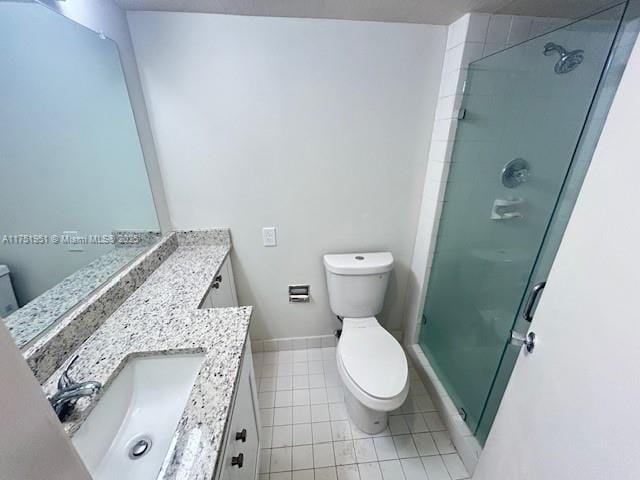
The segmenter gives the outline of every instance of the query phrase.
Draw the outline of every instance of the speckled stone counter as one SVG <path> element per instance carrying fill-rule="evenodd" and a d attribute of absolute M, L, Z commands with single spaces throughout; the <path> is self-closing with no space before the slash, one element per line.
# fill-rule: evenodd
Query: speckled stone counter
<path fill-rule="evenodd" d="M 219 244 L 209 245 L 211 239 L 202 233 L 181 233 L 178 237 L 178 247 L 116 311 L 87 339 L 77 351 L 79 358 L 69 373 L 76 381 L 95 380 L 104 384 L 104 392 L 130 356 L 151 355 L 203 351 L 205 358 L 172 441 L 167 457 L 158 478 L 163 479 L 209 479 L 213 477 L 220 452 L 248 331 L 251 307 L 197 309 L 230 249 L 230 243 L 220 243 L 220 238 L 213 239 Z M 98 400 L 99 396 L 91 401 L 84 400 L 78 403 L 74 414 L 64 425 L 66 431 L 72 436 Z M 48 394 L 52 393 L 65 362 L 43 386 Z"/>
<path fill-rule="evenodd" d="M 6 318 L 5 323 L 18 347 L 23 347 L 78 303 L 83 300 L 119 270 L 149 248 L 148 244 L 140 247 L 119 247 L 104 254 L 84 267 L 69 276 Z"/>

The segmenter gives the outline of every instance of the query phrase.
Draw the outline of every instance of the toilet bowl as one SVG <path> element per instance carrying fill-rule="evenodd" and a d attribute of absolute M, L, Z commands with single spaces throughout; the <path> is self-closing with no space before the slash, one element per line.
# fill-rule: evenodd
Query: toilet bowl
<path fill-rule="evenodd" d="M 336 352 L 338 372 L 346 388 L 346 403 L 348 412 L 355 425 L 366 433 L 375 434 L 384 430 L 387 426 L 388 412 L 398 409 L 405 401 L 409 391 L 408 366 L 404 351 L 396 339 L 381 326 L 375 317 L 365 318 L 344 318 L 342 332 Z"/>
<path fill-rule="evenodd" d="M 382 327 L 375 317 L 382 309 L 390 273 L 393 267 L 393 258 L 389 252 L 337 254 L 323 256 L 331 309 L 343 322 L 342 332 L 336 351 L 338 372 L 346 388 L 346 406 L 352 421 L 362 431 L 373 435 L 382 431 L 387 427 L 388 412 L 395 410 L 404 403 L 409 390 L 408 367 L 406 356 L 398 341 Z"/>

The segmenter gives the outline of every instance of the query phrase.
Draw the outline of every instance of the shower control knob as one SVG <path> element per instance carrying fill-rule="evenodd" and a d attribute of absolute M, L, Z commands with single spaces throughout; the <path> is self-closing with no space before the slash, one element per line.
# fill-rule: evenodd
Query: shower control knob
<path fill-rule="evenodd" d="M 222 280 L 222 275 L 217 275 L 214 279 L 215 282 L 220 282 L 221 284 Z"/>

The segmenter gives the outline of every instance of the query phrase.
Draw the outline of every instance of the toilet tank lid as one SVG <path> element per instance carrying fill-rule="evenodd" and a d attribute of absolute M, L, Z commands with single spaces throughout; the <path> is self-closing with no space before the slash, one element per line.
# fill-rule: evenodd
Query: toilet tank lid
<path fill-rule="evenodd" d="M 384 273 L 389 272 L 393 267 L 393 258 L 391 252 L 371 252 L 369 253 L 328 254 L 323 257 L 324 264 L 327 270 L 332 273 L 342 275 L 366 275 Z"/>
<path fill-rule="evenodd" d="M 9 269 L 6 265 L 0 264 L 0 277 L 7 275 L 10 273 Z"/>

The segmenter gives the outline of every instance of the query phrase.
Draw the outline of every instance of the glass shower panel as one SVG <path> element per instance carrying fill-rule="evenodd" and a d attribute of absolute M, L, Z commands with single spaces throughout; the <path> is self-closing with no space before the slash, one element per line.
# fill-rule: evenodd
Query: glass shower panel
<path fill-rule="evenodd" d="M 609 53 L 624 6 L 618 6 L 470 64 L 462 107 L 466 112 L 464 119 L 459 122 L 423 317 L 420 344 L 435 370 L 472 430 L 476 431 L 521 303 Z"/>

